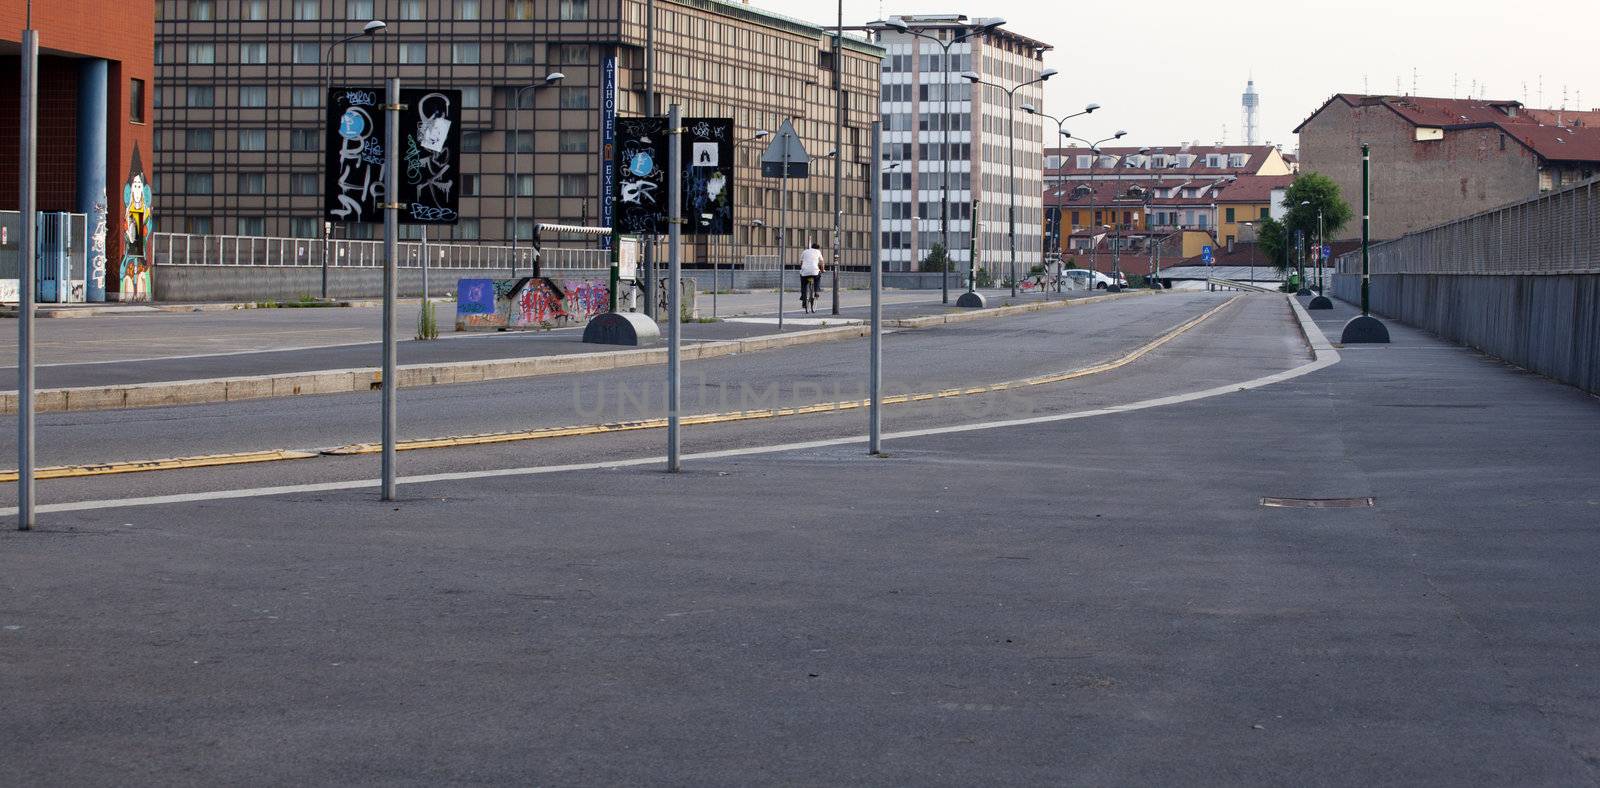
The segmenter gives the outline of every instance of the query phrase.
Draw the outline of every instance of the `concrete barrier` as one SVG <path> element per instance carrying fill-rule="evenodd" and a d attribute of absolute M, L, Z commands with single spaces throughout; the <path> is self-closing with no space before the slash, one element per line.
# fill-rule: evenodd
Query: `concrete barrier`
<path fill-rule="evenodd" d="M 1369 304 L 1375 314 L 1420 328 L 1592 393 L 1600 393 L 1600 274 L 1535 275 L 1398 273 L 1372 275 Z M 1360 276 L 1340 273 L 1333 280 L 1334 295 L 1353 304 L 1360 304 Z"/>

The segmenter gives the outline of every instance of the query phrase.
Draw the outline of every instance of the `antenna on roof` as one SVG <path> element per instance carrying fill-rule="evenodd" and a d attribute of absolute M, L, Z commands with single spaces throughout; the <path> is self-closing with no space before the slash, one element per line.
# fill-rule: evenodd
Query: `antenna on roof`
<path fill-rule="evenodd" d="M 1542 83 L 1542 74 L 1538 74 L 1537 93 L 1538 104 L 1540 108 L 1544 108 L 1543 84 Z"/>
<path fill-rule="evenodd" d="M 1459 98 L 1459 75 L 1453 72 L 1452 79 L 1452 98 Z"/>
<path fill-rule="evenodd" d="M 1412 70 L 1411 95 L 1414 96 L 1418 95 L 1418 71 L 1414 66 Z"/>
<path fill-rule="evenodd" d="M 1562 87 L 1562 96 L 1560 108 L 1564 112 L 1567 108 L 1567 91 L 1568 89 L 1565 83 Z"/>
<path fill-rule="evenodd" d="M 1525 106 L 1528 102 L 1528 86 L 1525 80 L 1522 83 L 1522 102 Z"/>
<path fill-rule="evenodd" d="M 1368 77 L 1364 72 L 1363 77 L 1363 94 L 1370 94 L 1370 90 L 1368 84 Z"/>

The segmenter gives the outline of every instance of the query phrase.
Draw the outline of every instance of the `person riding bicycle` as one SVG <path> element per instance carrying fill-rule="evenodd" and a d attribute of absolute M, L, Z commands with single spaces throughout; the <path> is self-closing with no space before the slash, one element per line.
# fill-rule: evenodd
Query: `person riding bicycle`
<path fill-rule="evenodd" d="M 800 267 L 801 287 L 801 300 L 806 312 L 814 312 L 815 301 L 820 288 L 820 279 L 823 268 L 823 255 L 818 243 L 814 243 L 808 248 L 802 251 Z"/>

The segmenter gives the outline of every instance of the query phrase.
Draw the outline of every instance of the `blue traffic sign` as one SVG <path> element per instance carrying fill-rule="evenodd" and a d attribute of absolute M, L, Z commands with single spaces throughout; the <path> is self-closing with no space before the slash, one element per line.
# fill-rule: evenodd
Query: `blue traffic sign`
<path fill-rule="evenodd" d="M 1213 261 L 1213 248 L 1210 246 L 1202 246 L 1202 255 L 1201 255 L 1203 262 L 1207 265 L 1212 265 Z"/>

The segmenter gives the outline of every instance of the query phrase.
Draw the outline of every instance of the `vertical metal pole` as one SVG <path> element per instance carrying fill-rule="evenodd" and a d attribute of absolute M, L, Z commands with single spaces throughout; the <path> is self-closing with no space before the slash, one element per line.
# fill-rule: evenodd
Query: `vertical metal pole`
<path fill-rule="evenodd" d="M 383 304 L 382 397 L 382 501 L 396 500 L 395 458 L 397 398 L 396 339 L 395 322 L 398 269 L 397 237 L 398 233 L 398 157 L 392 153 L 399 150 L 400 104 L 400 79 L 389 78 L 386 85 L 385 98 L 387 119 L 386 150 L 390 152 L 386 157 L 383 174 L 385 184 L 383 200 L 385 204 L 384 247 L 385 251 Z"/>
<path fill-rule="evenodd" d="M 655 87 L 655 42 L 654 35 L 656 23 L 654 0 L 646 0 L 645 49 L 645 109 L 643 114 L 647 117 L 657 117 L 657 110 Z M 654 263 L 655 251 L 657 237 L 652 233 L 643 244 L 641 259 L 642 285 L 641 289 L 645 304 L 644 314 L 653 320 L 657 318 Z"/>
<path fill-rule="evenodd" d="M 681 371 L 680 366 L 681 340 L 680 286 L 681 266 L 681 227 L 682 131 L 679 105 L 671 104 L 668 117 L 668 146 L 669 186 L 667 198 L 669 206 L 669 259 L 667 288 L 668 312 L 668 374 L 667 397 L 668 418 L 667 441 L 667 470 L 674 473 L 680 470 L 680 436 L 679 432 Z"/>
<path fill-rule="evenodd" d="M 1370 144 L 1362 143 L 1362 250 L 1361 307 L 1363 317 L 1369 314 L 1370 268 L 1369 263 L 1370 223 Z"/>
<path fill-rule="evenodd" d="M 19 179 L 20 183 L 18 272 L 19 296 L 18 327 L 18 439 L 19 467 L 17 484 L 18 530 L 29 531 L 35 522 L 34 499 L 34 445 L 35 441 L 33 331 L 37 250 L 36 219 L 36 166 L 38 32 L 30 28 L 23 31 L 21 58 L 21 83 Z"/>
<path fill-rule="evenodd" d="M 975 292 L 977 259 L 979 219 L 981 203 L 975 198 L 972 203 L 973 212 L 971 222 L 969 259 L 968 292 Z"/>
<path fill-rule="evenodd" d="M 845 122 L 845 108 L 843 78 L 843 49 L 842 44 L 844 13 L 844 0 L 838 0 L 838 15 L 834 46 L 833 78 L 836 97 L 836 116 L 834 140 L 835 155 L 834 160 L 833 206 L 834 212 L 833 244 L 834 258 L 830 267 L 832 294 L 831 314 L 840 315 L 839 270 L 842 259 L 842 172 L 845 155 L 843 149 L 843 130 Z"/>
<path fill-rule="evenodd" d="M 422 302 L 425 307 L 429 300 L 429 262 L 427 240 L 427 233 L 426 224 L 421 227 L 421 254 L 422 258 L 421 269 L 421 290 Z"/>
<path fill-rule="evenodd" d="M 510 275 L 513 280 L 517 278 L 518 262 L 518 244 L 520 213 L 518 202 L 520 159 L 518 148 L 520 147 L 520 114 L 518 110 L 522 89 L 514 90 L 510 110 L 513 118 L 514 132 L 509 154 L 512 160 L 512 181 L 508 190 L 512 206 L 511 247 L 511 258 Z"/>
<path fill-rule="evenodd" d="M 320 298 L 325 299 L 329 298 L 329 261 L 331 226 L 323 209 L 318 208 L 318 223 L 322 230 L 323 240 L 322 249 Z M 326 65 L 324 70 L 327 75 L 323 83 L 323 101 L 327 103 L 331 85 L 331 46 L 329 55 L 325 57 Z M 318 157 L 320 181 L 325 183 L 327 175 L 326 154 Z M 320 123 L 323 141 L 327 139 L 327 117 L 329 106 L 324 106 Z"/>
<path fill-rule="evenodd" d="M 788 174 L 790 161 L 788 144 L 782 140 L 782 132 L 780 132 L 780 141 L 783 145 L 784 154 L 782 164 L 782 193 L 780 211 L 780 224 L 778 232 L 778 272 L 779 276 L 778 289 L 778 327 L 780 331 L 784 329 L 784 292 L 785 270 L 785 254 L 788 238 L 787 214 L 789 202 L 789 179 Z"/>
<path fill-rule="evenodd" d="M 1016 236 L 1016 190 L 1015 153 L 1016 142 L 1015 133 L 1015 93 L 1008 90 L 1009 120 L 1009 173 L 1008 177 L 1010 194 L 1009 209 L 1008 213 L 1009 219 L 1010 269 L 1011 295 L 1016 298 L 1018 290 Z"/>
<path fill-rule="evenodd" d="M 941 41 L 942 54 L 940 75 L 941 112 L 940 127 L 941 136 L 940 147 L 941 171 L 941 242 L 946 257 L 941 264 L 941 303 L 949 304 L 949 271 L 952 260 L 949 235 L 949 181 L 951 168 L 949 142 L 949 94 L 950 47 L 957 41 L 953 34 L 949 42 Z M 873 232 L 879 232 L 874 222 Z M 874 180 L 882 181 L 880 176 Z"/>
<path fill-rule="evenodd" d="M 876 455 L 881 454 L 881 327 L 882 323 L 881 300 L 882 278 L 881 247 L 881 233 L 877 229 L 881 214 L 882 178 L 877 176 L 880 154 L 882 121 L 874 121 L 871 130 L 871 160 L 874 174 L 872 181 L 870 214 L 872 227 L 869 263 L 871 267 L 869 390 L 869 454 Z"/>

